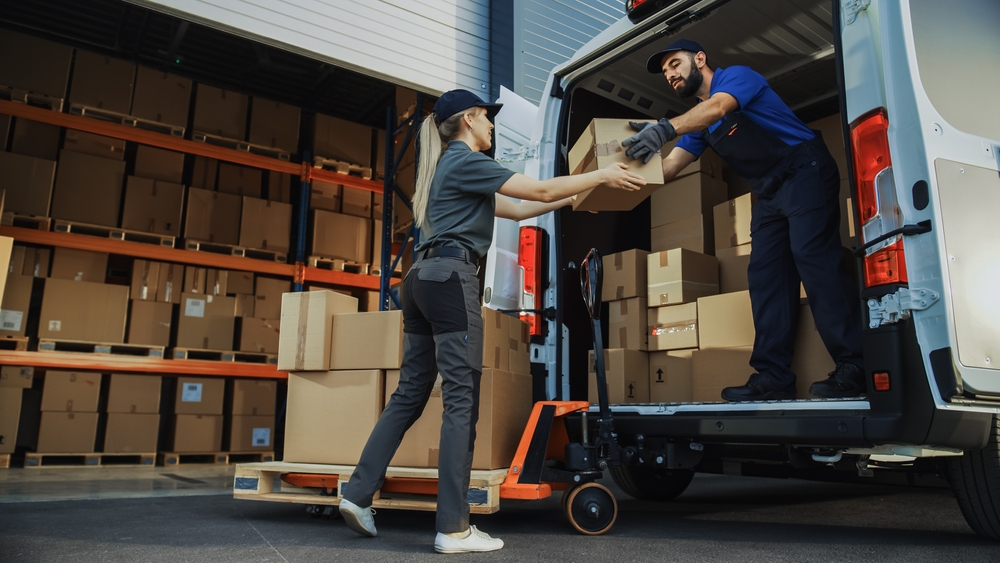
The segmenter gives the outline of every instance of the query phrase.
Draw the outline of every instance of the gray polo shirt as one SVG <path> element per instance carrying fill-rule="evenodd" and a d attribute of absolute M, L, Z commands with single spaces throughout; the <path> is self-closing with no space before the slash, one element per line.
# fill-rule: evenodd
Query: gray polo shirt
<path fill-rule="evenodd" d="M 425 224 L 422 229 L 422 240 L 417 247 L 418 252 L 434 246 L 447 246 L 463 248 L 469 251 L 477 258 L 484 256 L 492 242 L 495 208 L 495 194 L 514 173 L 481 152 L 474 152 L 465 142 L 453 140 L 449 142 L 438 163 L 430 188 Z"/>

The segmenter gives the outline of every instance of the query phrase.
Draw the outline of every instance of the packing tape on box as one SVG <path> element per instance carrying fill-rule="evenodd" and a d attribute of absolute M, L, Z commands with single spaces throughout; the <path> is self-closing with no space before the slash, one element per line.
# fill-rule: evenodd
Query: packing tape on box
<path fill-rule="evenodd" d="M 624 316 L 628 315 L 628 300 L 621 300 L 623 301 L 619 301 L 620 305 L 620 316 Z"/>
<path fill-rule="evenodd" d="M 616 295 L 616 299 L 620 300 L 624 299 L 625 286 L 620 285 L 616 286 L 616 290 L 615 295 Z"/>
<path fill-rule="evenodd" d="M 589 373 L 596 374 L 596 357 L 592 349 L 589 355 L 590 364 Z M 604 355 L 604 365 L 606 372 L 609 368 L 610 356 L 609 350 L 604 350 L 603 357 Z"/>
<path fill-rule="evenodd" d="M 621 271 L 623 268 L 623 253 L 618 253 L 614 255 L 614 266 L 616 271 Z"/>
<path fill-rule="evenodd" d="M 719 284 L 702 283 L 683 280 L 678 281 L 666 282 L 648 285 L 648 293 L 651 298 L 650 300 L 656 303 L 660 306 L 674 304 L 680 304 L 680 302 L 671 302 L 669 298 L 672 291 L 688 290 L 700 293 L 700 296 L 718 294 L 719 288 Z"/>
<path fill-rule="evenodd" d="M 142 280 L 141 295 L 140 300 L 147 300 L 148 292 L 148 277 L 151 263 L 150 261 L 142 260 L 143 271 L 142 272 Z"/>
<path fill-rule="evenodd" d="M 659 253 L 659 265 L 661 268 L 669 266 L 669 251 L 664 251 Z"/>
<path fill-rule="evenodd" d="M 321 295 L 317 292 L 306 292 L 299 300 L 298 323 L 297 332 L 298 336 L 296 344 L 296 349 L 294 363 L 295 369 L 305 369 L 306 339 L 310 300 Z"/>
<path fill-rule="evenodd" d="M 649 335 L 654 336 L 661 336 L 673 334 L 687 333 L 688 332 L 697 331 L 697 321 L 693 319 L 673 323 L 652 325 L 649 328 Z"/>
<path fill-rule="evenodd" d="M 627 349 L 629 348 L 628 344 L 627 331 L 628 333 L 627 327 L 622 327 L 619 329 L 619 333 L 620 347 Z"/>
<path fill-rule="evenodd" d="M 594 154 L 598 157 L 603 157 L 610 156 L 619 152 L 621 152 L 622 149 L 619 141 L 615 139 L 605 143 L 596 143 L 594 147 Z"/>

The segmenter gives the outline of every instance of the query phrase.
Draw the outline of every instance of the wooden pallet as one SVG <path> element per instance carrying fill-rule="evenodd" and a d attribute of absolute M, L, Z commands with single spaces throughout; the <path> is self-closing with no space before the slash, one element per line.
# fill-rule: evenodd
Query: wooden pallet
<path fill-rule="evenodd" d="M 277 365 L 277 354 L 249 352 L 235 351 L 222 351 L 198 349 L 186 348 L 174 348 L 171 356 L 176 360 L 189 360 L 246 363 Z"/>
<path fill-rule="evenodd" d="M 64 99 L 45 95 L 7 86 L 0 85 L 0 98 L 28 105 L 43 107 L 54 111 L 61 112 L 64 105 Z"/>
<path fill-rule="evenodd" d="M 24 468 L 82 467 L 155 467 L 156 453 L 149 453 L 88 453 L 84 454 L 62 453 L 29 453 L 25 454 Z"/>
<path fill-rule="evenodd" d="M 40 217 L 29 215 L 23 215 L 12 212 L 4 212 L 0 218 L 0 225 L 11 226 L 36 230 L 49 231 L 51 226 L 51 219 L 47 217 Z"/>
<path fill-rule="evenodd" d="M 15 351 L 27 351 L 28 343 L 28 337 L 6 335 L 1 337 L 0 338 L 0 350 Z"/>
<path fill-rule="evenodd" d="M 250 462 L 274 462 L 274 452 L 218 452 L 196 453 L 174 452 L 160 454 L 162 466 L 193 465 L 220 465 L 236 463 L 240 464 Z"/>
<path fill-rule="evenodd" d="M 331 170 L 341 174 L 349 175 L 359 177 L 368 180 L 372 180 L 372 168 L 337 160 L 320 157 L 315 157 L 313 163 L 315 168 Z"/>
<path fill-rule="evenodd" d="M 368 274 L 371 267 L 369 264 L 363 264 L 351 261 L 315 256 L 309 256 L 308 261 L 309 267 L 335 271 L 341 271 L 359 274 Z"/>
<path fill-rule="evenodd" d="M 98 343 L 68 340 L 46 339 L 39 339 L 38 352 L 100 354 L 157 358 L 164 358 L 165 346 L 155 346 L 132 344 L 106 343 Z"/>
<path fill-rule="evenodd" d="M 53 230 L 57 232 L 71 233 L 110 239 L 148 244 L 162 247 L 173 248 L 175 244 L 175 236 L 143 232 L 111 227 L 64 220 L 55 220 Z"/>
<path fill-rule="evenodd" d="M 184 241 L 184 248 L 188 250 L 204 252 L 269 261 L 280 263 L 287 263 L 287 253 L 275 251 L 246 248 L 241 246 L 188 239 Z"/>
<path fill-rule="evenodd" d="M 11 454 L 0 454 L 0 469 L 10 468 L 11 460 L 12 457 Z"/>
<path fill-rule="evenodd" d="M 200 132 L 192 132 L 192 140 L 240 151 L 278 159 L 284 161 L 289 161 L 291 154 L 288 152 L 280 149 L 258 145 L 246 142 Z"/>
<path fill-rule="evenodd" d="M 185 127 L 167 124 L 102 109 L 87 106 L 80 104 L 70 104 L 70 113 L 74 115 L 98 119 L 136 128 L 166 134 L 174 137 L 183 138 L 185 131 Z"/>
<path fill-rule="evenodd" d="M 237 465 L 234 480 L 234 498 L 239 499 L 319 505 L 338 505 L 342 497 L 342 485 L 350 479 L 355 466 L 347 466 L 273 462 L 241 464 Z M 399 509 L 429 511 L 436 511 L 437 469 L 389 467 L 386 473 L 386 479 L 382 489 L 376 493 L 372 508 L 379 509 Z M 500 487 L 507 475 L 508 469 L 488 471 L 472 470 L 468 497 L 471 513 L 487 514 L 499 511 Z M 280 491 L 274 488 L 275 477 L 286 476 L 291 474 L 324 476 L 322 487 L 314 488 L 297 487 L 282 481 Z"/>

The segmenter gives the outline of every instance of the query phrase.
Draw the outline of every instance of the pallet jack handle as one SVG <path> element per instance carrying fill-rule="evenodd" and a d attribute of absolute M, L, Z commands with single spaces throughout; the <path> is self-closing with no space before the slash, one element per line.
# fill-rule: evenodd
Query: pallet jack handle
<path fill-rule="evenodd" d="M 592 248 L 581 263 L 581 288 L 586 306 L 591 319 L 593 337 L 595 369 L 600 417 L 598 423 L 598 433 L 594 445 L 603 465 L 606 462 L 613 466 L 620 465 L 620 452 L 617 442 L 617 436 L 613 429 L 612 414 L 610 410 L 609 403 L 602 334 L 600 320 L 603 277 L 603 266 L 600 254 L 596 249 Z"/>

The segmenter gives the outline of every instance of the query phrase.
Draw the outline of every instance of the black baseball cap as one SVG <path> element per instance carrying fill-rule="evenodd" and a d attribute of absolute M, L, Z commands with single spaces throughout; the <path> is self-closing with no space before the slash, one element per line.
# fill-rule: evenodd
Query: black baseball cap
<path fill-rule="evenodd" d="M 446 92 L 437 100 L 432 110 L 436 115 L 439 123 L 458 113 L 473 107 L 484 107 L 487 111 L 487 117 L 492 121 L 501 108 L 503 104 L 489 103 L 485 102 L 475 94 L 467 90 L 459 89 Z"/>
<path fill-rule="evenodd" d="M 680 39 L 669 45 L 665 48 L 649 57 L 647 61 L 647 71 L 653 74 L 660 74 L 662 71 L 662 58 L 667 54 L 676 51 L 690 51 L 696 53 L 705 50 L 696 42 L 684 39 Z"/>

